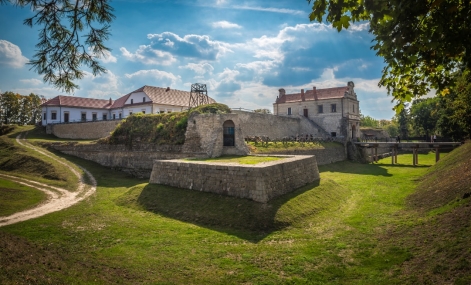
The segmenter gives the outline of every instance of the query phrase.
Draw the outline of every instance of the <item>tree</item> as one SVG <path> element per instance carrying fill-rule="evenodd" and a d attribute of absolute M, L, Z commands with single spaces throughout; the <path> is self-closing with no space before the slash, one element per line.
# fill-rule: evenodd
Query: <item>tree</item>
<path fill-rule="evenodd" d="M 110 34 L 110 23 L 114 17 L 112 13 L 113 9 L 109 4 L 109 0 L 85 0 L 81 1 L 71 0 L 0 0 L 0 4 L 12 3 L 21 7 L 27 7 L 34 12 L 34 16 L 24 20 L 24 24 L 31 27 L 40 25 L 39 40 L 36 46 L 38 50 L 33 59 L 29 63 L 38 74 L 43 75 L 43 80 L 68 93 L 72 92 L 79 86 L 73 82 L 84 77 L 84 72 L 80 66 L 85 66 L 91 69 L 94 75 L 106 72 L 105 68 L 98 62 L 98 58 L 105 56 L 105 53 L 111 50 L 104 45 Z"/>
<path fill-rule="evenodd" d="M 43 96 L 39 96 L 32 93 L 27 96 L 25 96 L 11 92 L 6 92 L 0 95 L 0 122 L 3 124 L 18 124 L 22 125 L 29 124 L 35 124 L 41 120 L 41 104 L 47 100 Z"/>
<path fill-rule="evenodd" d="M 253 111 L 256 113 L 267 114 L 271 114 L 271 111 L 268 109 L 257 109 Z"/>
<path fill-rule="evenodd" d="M 413 101 L 410 110 L 410 118 L 412 126 L 414 131 L 413 136 L 425 136 L 429 137 L 429 135 L 435 132 L 437 128 L 437 124 L 439 117 L 439 100 L 438 96 L 433 98 L 419 99 Z"/>
<path fill-rule="evenodd" d="M 21 95 L 13 93 L 14 92 L 6 92 L 0 95 L 0 107 L 2 110 L 1 115 L 2 113 L 2 117 L 1 119 L 2 123 L 7 124 L 12 124 L 17 123 L 19 118 L 20 104 Z"/>
<path fill-rule="evenodd" d="M 438 127 L 443 135 L 451 137 L 456 140 L 460 140 L 468 138 L 471 138 L 471 72 L 467 70 L 456 75 L 456 86 L 451 91 L 449 95 L 440 97 L 439 100 L 440 112 L 438 122 Z"/>
<path fill-rule="evenodd" d="M 386 63 L 379 86 L 385 86 L 398 104 L 393 108 L 398 112 L 404 108 L 404 103 L 426 94 L 433 88 L 444 94 L 449 93 L 449 88 L 454 85 L 454 71 L 471 67 L 471 30 L 470 1 L 456 0 L 419 0 L 415 1 L 393 0 L 306 0 L 313 5 L 309 20 L 322 22 L 323 18 L 339 31 L 349 28 L 350 22 L 369 21 L 370 31 L 374 36 L 372 49 L 377 50 L 377 55 L 383 57 Z"/>
<path fill-rule="evenodd" d="M 360 126 L 363 127 L 370 127 L 375 128 L 379 127 L 379 121 L 369 116 L 365 116 L 361 114 L 360 117 Z"/>
<path fill-rule="evenodd" d="M 405 139 L 409 137 L 409 128 L 410 124 L 409 119 L 409 115 L 408 110 L 406 105 L 406 108 L 404 108 L 398 113 L 396 113 L 395 118 L 394 116 L 393 121 L 397 123 L 398 127 L 398 131 L 400 136 Z"/>

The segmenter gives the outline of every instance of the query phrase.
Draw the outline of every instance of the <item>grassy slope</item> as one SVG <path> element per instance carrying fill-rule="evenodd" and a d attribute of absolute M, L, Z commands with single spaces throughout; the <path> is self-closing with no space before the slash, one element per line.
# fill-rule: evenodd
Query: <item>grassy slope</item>
<path fill-rule="evenodd" d="M 0 178 L 0 216 L 7 216 L 19 211 L 34 207 L 36 205 L 45 199 L 46 199 L 46 195 L 42 192 L 38 190 L 16 183 L 6 180 Z"/>
<path fill-rule="evenodd" d="M 67 169 L 63 166 L 55 162 L 50 158 L 26 148 L 23 147 L 16 142 L 16 137 L 21 133 L 35 130 L 33 126 L 17 126 L 11 133 L 0 136 L 0 171 L 9 174 L 9 173 L 30 179 L 49 184 L 65 188 L 71 190 L 75 190 L 77 185 L 78 179 Z"/>
<path fill-rule="evenodd" d="M 250 148 L 251 153 L 260 154 L 268 153 L 266 154 L 275 153 L 291 152 L 300 151 L 307 151 L 315 149 L 336 148 L 343 148 L 343 145 L 341 143 L 331 142 L 311 142 L 307 143 L 291 142 L 286 143 L 278 142 L 270 142 L 267 144 L 258 143 L 254 142 L 248 142 L 249 150 Z"/>
<path fill-rule="evenodd" d="M 399 156 L 399 165 L 388 165 L 389 160 L 367 165 L 344 162 L 320 167 L 321 180 L 319 185 L 311 185 L 264 205 L 246 200 L 149 184 L 142 180 L 126 177 L 122 174 L 76 158 L 68 157 L 89 169 L 98 178 L 98 193 L 85 201 L 66 210 L 16 225 L 0 228 L 0 264 L 9 266 L 0 268 L 0 284 L 26 283 L 26 278 L 35 278 L 38 283 L 53 279 L 57 283 L 149 283 L 197 284 L 232 283 L 270 284 L 289 283 L 334 284 L 415 284 L 437 279 L 420 279 L 431 260 L 425 260 L 426 266 L 417 263 L 431 248 L 414 246 L 414 241 L 434 238 L 433 228 L 441 221 L 433 218 L 445 217 L 465 204 L 449 208 L 440 212 L 426 213 L 407 206 L 406 197 L 413 193 L 419 179 L 433 163 L 434 155 L 420 155 L 420 167 L 411 167 L 411 155 Z M 464 277 L 458 274 L 447 275 L 440 266 L 429 273 L 453 281 Z M 454 268 L 459 265 L 464 271 L 468 266 L 464 260 L 448 259 L 446 264 Z M 468 244 L 462 235 L 455 238 L 450 234 L 450 240 L 456 248 Z M 446 256 L 457 253 L 446 246 L 432 247 Z M 469 217 L 458 230 L 469 234 Z"/>

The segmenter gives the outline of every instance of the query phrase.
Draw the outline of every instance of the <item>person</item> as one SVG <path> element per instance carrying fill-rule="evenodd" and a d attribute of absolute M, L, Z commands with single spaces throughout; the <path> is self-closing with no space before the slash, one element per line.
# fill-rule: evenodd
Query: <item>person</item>
<path fill-rule="evenodd" d="M 400 143 L 400 136 L 398 135 L 396 139 L 396 142 Z"/>
<path fill-rule="evenodd" d="M 436 134 L 434 134 L 433 137 L 433 141 L 435 144 L 436 140 Z"/>

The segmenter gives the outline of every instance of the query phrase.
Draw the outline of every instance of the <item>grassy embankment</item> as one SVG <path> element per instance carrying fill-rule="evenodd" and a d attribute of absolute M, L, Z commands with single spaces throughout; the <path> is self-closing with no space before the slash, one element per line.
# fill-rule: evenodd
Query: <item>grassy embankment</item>
<path fill-rule="evenodd" d="M 290 152 L 305 151 L 317 149 L 334 148 L 344 148 L 343 144 L 335 142 L 308 142 L 304 143 L 296 142 L 288 142 L 284 143 L 280 142 L 270 142 L 266 143 L 248 142 L 248 146 L 252 154 L 277 153 Z"/>
<path fill-rule="evenodd" d="M 321 183 L 309 185 L 290 194 L 278 198 L 265 205 L 247 200 L 157 185 L 150 185 L 144 180 L 135 179 L 77 158 L 67 157 L 90 170 L 98 181 L 98 192 L 86 201 L 65 210 L 33 220 L 0 228 L 0 284 L 30 283 L 52 283 L 96 284 L 135 283 L 252 284 L 305 283 L 314 284 L 421 284 L 444 283 L 469 284 L 471 234 L 469 225 L 470 199 L 465 194 L 469 192 L 471 145 L 467 145 L 442 158 L 439 164 L 429 169 L 434 163 L 434 154 L 419 156 L 420 167 L 411 167 L 411 155 L 399 155 L 399 164 L 392 166 L 387 158 L 376 164 L 337 163 L 320 167 Z M 455 176 L 465 179 L 458 180 L 446 179 Z"/>
<path fill-rule="evenodd" d="M 211 158 L 195 158 L 185 159 L 188 161 L 195 161 L 210 162 L 208 163 L 215 162 L 229 163 L 246 164 L 256 164 L 266 162 L 274 161 L 278 160 L 283 159 L 283 157 L 269 156 L 221 156 L 223 157 Z"/>

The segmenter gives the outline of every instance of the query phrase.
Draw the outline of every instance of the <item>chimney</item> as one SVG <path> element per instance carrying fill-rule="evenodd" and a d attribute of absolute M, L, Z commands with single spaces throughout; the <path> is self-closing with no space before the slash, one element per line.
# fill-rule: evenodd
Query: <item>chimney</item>
<path fill-rule="evenodd" d="M 112 103 L 112 99 L 110 97 L 109 102 L 110 106 Z"/>
<path fill-rule="evenodd" d="M 167 87 L 166 90 L 166 92 L 170 90 L 170 87 Z"/>
<path fill-rule="evenodd" d="M 313 86 L 313 88 L 314 100 L 318 101 L 316 100 L 318 100 L 317 91 L 315 86 Z"/>
<path fill-rule="evenodd" d="M 281 97 L 285 95 L 285 89 L 281 88 L 280 90 L 279 88 L 279 97 Z"/>
<path fill-rule="evenodd" d="M 304 89 L 301 89 L 301 100 L 304 101 L 305 101 L 305 98 Z"/>

